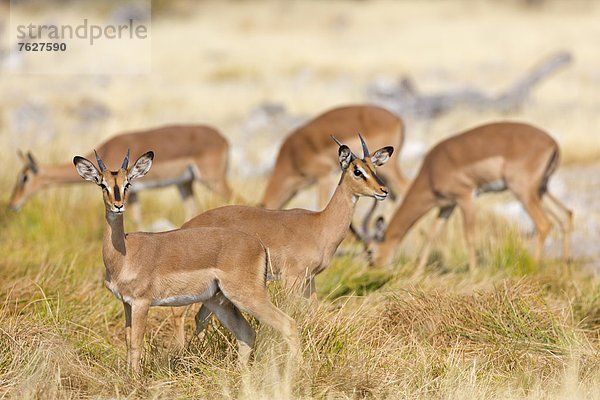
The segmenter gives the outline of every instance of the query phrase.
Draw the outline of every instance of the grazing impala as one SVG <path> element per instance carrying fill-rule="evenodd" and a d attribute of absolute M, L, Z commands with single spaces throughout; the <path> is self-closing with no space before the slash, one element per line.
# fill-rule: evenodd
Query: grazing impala
<path fill-rule="evenodd" d="M 360 159 L 345 145 L 338 142 L 338 162 L 342 172 L 338 185 L 328 205 L 320 213 L 302 209 L 282 210 L 270 210 L 246 206 L 226 206 L 206 211 L 183 225 L 182 229 L 213 226 L 239 230 L 259 238 L 269 250 L 272 262 L 269 273 L 275 277 L 281 276 L 286 286 L 304 285 L 304 296 L 315 295 L 314 277 L 327 267 L 337 248 L 346 235 L 353 216 L 356 201 L 362 196 L 372 197 L 378 200 L 386 199 L 388 189 L 375 173 L 375 168 L 386 164 L 393 152 L 393 147 L 384 147 L 378 150 L 371 156 L 366 144 L 360 137 L 364 156 Z M 180 346 L 184 341 L 183 309 L 173 309 L 175 321 L 176 340 Z M 202 308 L 197 317 L 197 321 L 204 321 L 207 315 Z M 202 322 L 196 326 L 201 327 Z"/>
<path fill-rule="evenodd" d="M 269 209 L 281 209 L 299 191 L 315 183 L 318 183 L 319 199 L 319 207 L 323 209 L 329 200 L 333 174 L 338 169 L 338 161 L 335 155 L 334 144 L 330 139 L 331 134 L 351 146 L 359 146 L 357 134 L 359 131 L 373 147 L 382 147 L 390 143 L 396 146 L 399 155 L 404 140 L 403 123 L 401 119 L 385 109 L 376 106 L 362 105 L 353 105 L 330 110 L 318 116 L 297 129 L 287 136 L 280 148 L 273 171 L 268 182 L 261 205 Z M 384 181 L 390 185 L 392 190 L 405 190 L 407 183 L 400 170 L 397 156 L 380 173 Z"/>
<path fill-rule="evenodd" d="M 149 151 L 140 157 L 132 167 L 128 168 L 129 152 L 118 171 L 110 171 L 96 154 L 99 170 L 88 160 L 79 156 L 72 159 L 81 178 L 101 186 L 105 207 L 105 227 L 103 249 L 103 259 L 106 270 L 105 284 L 124 305 L 126 324 L 126 340 L 128 348 L 128 365 L 137 373 L 140 368 L 140 360 L 149 306 L 182 306 L 201 301 L 235 335 L 238 342 L 240 365 L 246 363 L 255 339 L 255 333 L 240 311 L 245 311 L 280 332 L 288 343 L 292 355 L 299 356 L 299 340 L 295 322 L 271 303 L 266 286 L 267 269 L 269 264 L 268 252 L 257 238 L 241 232 L 219 228 L 200 228 L 154 233 L 124 233 L 123 218 L 127 196 L 133 181 L 149 173 L 154 155 Z"/>
<path fill-rule="evenodd" d="M 486 192 L 496 192 L 508 189 L 514 193 L 532 219 L 538 234 L 534 257 L 539 260 L 546 237 L 551 229 L 553 220 L 560 226 L 563 238 L 563 255 L 567 260 L 570 256 L 569 238 L 572 227 L 572 212 L 548 192 L 548 181 L 557 168 L 559 161 L 559 147 L 555 140 L 538 128 L 522 123 L 501 122 L 481 126 L 449 138 L 439 143 L 426 155 L 419 173 L 408 190 L 402 203 L 392 218 L 385 232 L 382 220 L 376 222 L 377 231 L 372 238 L 366 237 L 368 251 L 375 265 L 389 264 L 397 247 L 414 223 L 435 206 L 440 210 L 433 224 L 427 241 L 422 251 L 417 269 L 418 274 L 422 272 L 427 261 L 432 243 L 457 205 L 461 209 L 464 219 L 464 229 L 470 268 L 474 267 L 476 263 L 474 240 L 475 215 L 473 205 L 473 196 Z"/>
<path fill-rule="evenodd" d="M 145 182 L 132 185 L 129 196 L 134 221 L 140 226 L 141 218 L 137 192 L 147 189 L 176 185 L 184 202 L 186 210 L 186 220 L 197 214 L 196 204 L 193 195 L 192 184 L 196 179 L 226 199 L 230 199 L 231 191 L 226 179 L 229 146 L 227 140 L 216 130 L 208 126 L 200 125 L 176 125 L 118 135 L 110 139 L 98 147 L 98 151 L 105 156 L 107 163 L 112 164 L 118 163 L 121 156 L 130 148 L 135 156 L 141 155 L 144 148 L 151 147 L 160 149 L 153 169 Z M 31 153 L 19 154 L 24 163 L 24 167 L 19 174 L 9 205 L 14 210 L 20 209 L 28 198 L 42 188 L 57 184 L 76 183 L 82 182 L 74 172 L 71 164 L 55 165 L 41 165 L 37 163 Z"/>

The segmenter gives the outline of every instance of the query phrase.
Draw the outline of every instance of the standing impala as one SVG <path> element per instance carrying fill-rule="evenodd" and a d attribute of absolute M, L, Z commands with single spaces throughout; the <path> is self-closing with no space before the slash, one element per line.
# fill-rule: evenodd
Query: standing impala
<path fill-rule="evenodd" d="M 419 173 L 408 190 L 402 203 L 392 218 L 385 232 L 381 219 L 377 223 L 377 231 L 367 247 L 374 264 L 383 265 L 390 263 L 397 247 L 414 223 L 435 206 L 439 209 L 438 217 L 434 220 L 429 236 L 420 256 L 417 272 L 422 273 L 428 258 L 432 243 L 458 204 L 464 216 L 464 231 L 468 253 L 469 264 L 472 269 L 476 264 L 474 241 L 475 216 L 472 196 L 487 192 L 496 192 L 508 189 L 514 193 L 532 219 L 538 234 L 534 257 L 539 261 L 545 240 L 552 226 L 551 219 L 560 226 L 563 238 L 563 255 L 567 260 L 570 256 L 569 239 L 572 228 L 572 212 L 548 192 L 548 181 L 557 168 L 559 161 L 559 147 L 555 140 L 538 128 L 522 123 L 500 122 L 481 126 L 449 138 L 439 143 L 426 155 Z"/>
<path fill-rule="evenodd" d="M 320 213 L 302 209 L 282 210 L 270 210 L 247 206 L 226 206 L 206 211 L 183 225 L 182 229 L 213 226 L 239 230 L 260 239 L 269 250 L 272 262 L 270 275 L 283 277 L 285 286 L 293 286 L 299 283 L 304 285 L 304 293 L 307 297 L 315 294 L 314 277 L 327 267 L 337 248 L 346 235 L 351 222 L 356 202 L 360 196 L 372 197 L 378 200 L 386 199 L 388 189 L 375 173 L 375 168 L 386 164 L 393 152 L 393 148 L 388 146 L 378 150 L 371 156 L 366 144 L 361 137 L 363 157 L 359 158 L 345 145 L 336 140 L 339 146 L 338 153 L 338 162 L 342 172 L 337 188 L 327 206 Z M 175 321 L 176 339 L 179 345 L 183 345 L 184 341 L 183 309 L 173 309 Z M 202 308 L 197 317 L 198 327 L 202 326 L 207 315 Z"/>
<path fill-rule="evenodd" d="M 334 144 L 330 139 L 331 134 L 353 147 L 360 144 L 356 135 L 359 131 L 373 147 L 382 147 L 390 143 L 395 144 L 399 155 L 404 139 L 404 128 L 402 120 L 390 112 L 380 107 L 367 105 L 353 105 L 332 109 L 318 116 L 297 129 L 287 136 L 280 148 L 275 165 L 262 199 L 261 205 L 269 209 L 281 209 L 299 191 L 315 183 L 318 183 L 319 207 L 323 208 L 328 203 L 334 173 L 338 167 L 338 161 L 335 155 Z M 383 168 L 380 173 L 385 182 L 390 184 L 392 190 L 404 190 L 408 184 L 401 172 L 396 155 L 387 168 Z"/>
<path fill-rule="evenodd" d="M 132 185 L 129 196 L 134 221 L 140 226 L 141 218 L 138 197 L 138 192 L 147 189 L 176 185 L 184 202 L 186 211 L 186 220 L 197 214 L 196 204 L 193 195 L 193 183 L 195 179 L 228 200 L 232 193 L 226 179 L 229 146 L 227 140 L 216 130 L 208 126 L 200 125 L 177 125 L 123 134 L 113 137 L 98 147 L 98 151 L 105 156 L 107 163 L 117 165 L 122 155 L 130 148 L 135 156 L 141 155 L 144 148 L 151 147 L 160 149 L 152 171 L 145 182 Z M 31 153 L 24 154 L 18 153 L 24 163 L 24 167 L 19 174 L 9 205 L 15 211 L 20 209 L 28 198 L 42 188 L 58 184 L 77 183 L 81 181 L 70 164 L 54 165 L 41 165 L 37 163 Z"/>
<path fill-rule="evenodd" d="M 132 168 L 128 168 L 129 152 L 118 171 L 110 171 L 96 154 L 99 170 L 88 160 L 78 156 L 72 159 L 81 178 L 101 186 L 105 207 L 105 227 L 103 247 L 103 259 L 106 270 L 105 284 L 124 305 L 126 324 L 126 340 L 128 348 L 128 366 L 138 373 L 149 306 L 181 306 L 201 302 L 235 335 L 238 342 L 240 365 L 247 362 L 256 334 L 239 310 L 245 311 L 280 332 L 288 343 L 292 355 L 299 356 L 299 339 L 295 322 L 271 303 L 266 286 L 266 278 L 269 261 L 268 252 L 257 238 L 241 232 L 219 228 L 200 228 L 154 233 L 124 233 L 123 220 L 126 199 L 133 181 L 145 175 L 150 170 L 154 154 L 148 151 L 136 161 Z"/>

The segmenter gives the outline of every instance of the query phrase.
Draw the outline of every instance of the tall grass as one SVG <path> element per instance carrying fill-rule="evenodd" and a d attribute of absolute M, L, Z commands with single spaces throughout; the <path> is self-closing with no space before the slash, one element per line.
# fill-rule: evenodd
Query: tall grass
<path fill-rule="evenodd" d="M 355 243 L 344 244 L 345 255 L 339 256 L 317 281 L 321 301 L 313 303 L 291 297 L 276 284 L 271 285 L 274 301 L 297 320 L 302 334 L 304 362 L 295 376 L 284 368 L 285 345 L 275 332 L 253 322 L 260 332 L 250 369 L 242 373 L 235 368 L 235 339 L 214 321 L 201 338 L 192 338 L 192 318 L 188 318 L 188 344 L 182 353 L 172 351 L 169 312 L 165 309 L 153 309 L 146 337 L 143 377 L 135 379 L 126 374 L 122 305 L 102 286 L 103 268 L 101 260 L 102 210 L 98 190 L 83 187 L 58 190 L 41 195 L 19 214 L 2 213 L 3 228 L 0 234 L 0 273 L 3 278 L 0 285 L 0 395 L 10 398 L 233 398 L 468 398 L 598 398 L 600 357 L 600 285 L 597 279 L 575 268 L 571 276 L 556 274 L 557 266 L 552 260 L 535 266 L 508 225 L 489 251 L 482 251 L 480 271 L 470 274 L 460 267 L 447 266 L 443 258 L 421 278 L 412 277 L 414 250 L 400 258 L 396 267 L 388 270 L 370 270 Z M 452 247 L 463 245 L 451 232 L 436 245 L 444 253 L 453 254 Z M 148 221 L 163 215 L 150 201 L 145 207 Z M 167 192 L 160 195 L 172 200 L 177 194 Z"/>

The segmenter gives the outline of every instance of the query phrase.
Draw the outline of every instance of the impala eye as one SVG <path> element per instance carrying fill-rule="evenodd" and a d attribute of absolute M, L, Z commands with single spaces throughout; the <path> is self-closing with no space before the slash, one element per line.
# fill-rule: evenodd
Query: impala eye
<path fill-rule="evenodd" d="M 28 175 L 23 175 L 21 179 L 21 181 L 24 185 L 28 180 Z"/>
<path fill-rule="evenodd" d="M 124 186 L 124 190 L 128 190 L 131 186 L 132 185 L 128 182 L 126 182 Z"/>
<path fill-rule="evenodd" d="M 358 169 L 354 169 L 354 176 L 358 177 L 362 176 L 362 172 Z"/>
<path fill-rule="evenodd" d="M 108 187 L 103 181 L 102 183 L 101 181 L 100 186 L 103 190 L 108 191 Z"/>

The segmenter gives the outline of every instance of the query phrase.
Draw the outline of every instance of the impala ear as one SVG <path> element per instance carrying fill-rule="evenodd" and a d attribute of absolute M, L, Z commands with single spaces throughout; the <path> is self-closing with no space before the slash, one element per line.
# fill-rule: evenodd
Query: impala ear
<path fill-rule="evenodd" d="M 349 166 L 352 161 L 356 159 L 356 157 L 352 152 L 349 147 L 345 145 L 341 145 L 339 148 L 339 160 L 342 170 L 346 170 Z"/>
<path fill-rule="evenodd" d="M 153 151 L 149 151 L 138 158 L 133 166 L 129 169 L 128 174 L 128 180 L 131 181 L 142 177 L 147 174 L 151 167 L 154 156 Z"/>
<path fill-rule="evenodd" d="M 384 239 L 386 226 L 385 225 L 385 221 L 383 216 L 379 216 L 375 222 L 375 226 L 373 238 L 376 242 L 382 242 Z"/>
<path fill-rule="evenodd" d="M 98 184 L 102 181 L 101 174 L 93 164 L 88 160 L 80 156 L 75 156 L 73 162 L 79 175 L 84 179 L 91 182 Z"/>
<path fill-rule="evenodd" d="M 378 167 L 385 164 L 389 159 L 393 153 L 394 150 L 392 146 L 387 146 L 378 150 L 377 150 L 371 158 L 372 163 L 377 167 Z"/>

